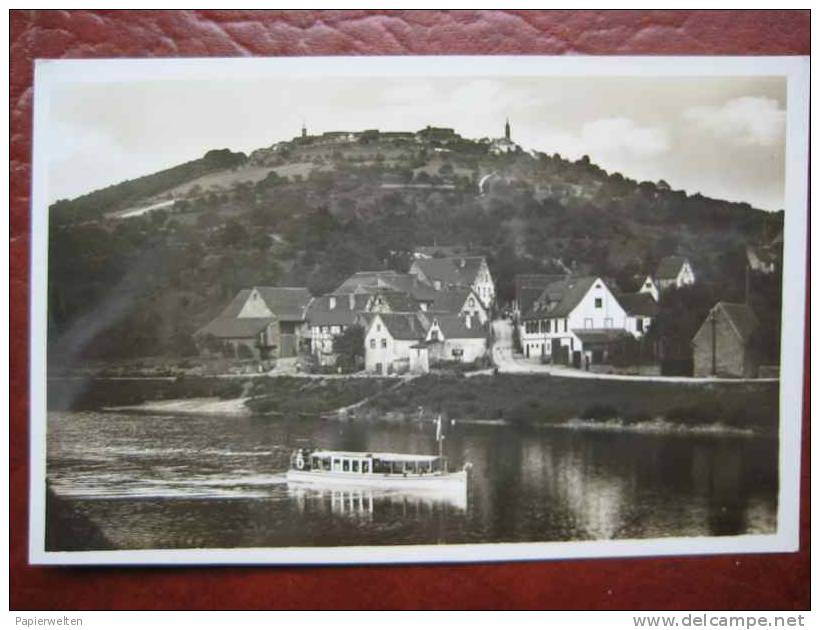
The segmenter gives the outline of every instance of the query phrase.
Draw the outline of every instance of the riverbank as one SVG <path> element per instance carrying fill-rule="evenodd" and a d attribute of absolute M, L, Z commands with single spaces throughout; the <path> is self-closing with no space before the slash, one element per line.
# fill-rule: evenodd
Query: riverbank
<path fill-rule="evenodd" d="M 357 411 L 360 418 L 387 416 L 395 420 L 416 418 L 421 407 L 427 415 L 441 413 L 450 418 L 480 418 L 488 420 L 502 420 L 515 425 L 532 425 L 562 423 L 570 419 L 593 423 L 611 423 L 615 421 L 628 425 L 661 420 L 683 426 L 722 425 L 728 427 L 767 432 L 776 430 L 778 422 L 779 383 L 684 383 L 628 382 L 564 378 L 547 375 L 500 374 L 492 376 L 478 376 L 468 379 L 451 376 L 427 375 L 414 380 L 399 390 L 378 396 Z"/>
<path fill-rule="evenodd" d="M 235 416 L 250 415 L 250 410 L 246 404 L 249 398 L 243 397 L 225 400 L 211 397 L 204 398 L 178 399 L 155 401 L 147 401 L 138 405 L 132 405 L 104 407 L 105 411 L 152 414 L 175 415 L 208 415 Z"/>

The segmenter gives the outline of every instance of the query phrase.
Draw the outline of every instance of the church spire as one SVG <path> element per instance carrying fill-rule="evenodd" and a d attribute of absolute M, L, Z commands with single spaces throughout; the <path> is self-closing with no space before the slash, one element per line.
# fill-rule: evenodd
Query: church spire
<path fill-rule="evenodd" d="M 507 141 L 511 140 L 511 131 L 510 127 L 509 118 L 507 118 L 505 124 L 505 137 Z"/>

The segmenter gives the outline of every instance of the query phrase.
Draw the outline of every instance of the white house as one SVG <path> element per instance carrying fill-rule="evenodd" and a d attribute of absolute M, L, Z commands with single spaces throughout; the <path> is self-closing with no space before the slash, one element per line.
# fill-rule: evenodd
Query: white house
<path fill-rule="evenodd" d="M 365 371 L 382 375 L 412 373 L 425 373 L 429 371 L 429 352 L 425 340 L 430 322 L 420 313 L 378 313 L 368 316 L 370 320 L 365 333 Z"/>
<path fill-rule="evenodd" d="M 655 281 L 651 275 L 647 275 L 640 287 L 639 292 L 650 295 L 656 303 L 659 299 L 660 295 L 660 291 Z"/>
<path fill-rule="evenodd" d="M 450 314 L 433 315 L 425 339 L 429 348 L 429 357 L 431 361 L 453 361 L 465 363 L 471 363 L 485 357 L 487 353 L 488 328 L 471 315 L 462 316 Z"/>
<path fill-rule="evenodd" d="M 528 312 L 522 316 L 519 328 L 521 344 L 525 356 L 550 358 L 553 362 L 571 364 L 580 367 L 585 363 L 599 363 L 605 361 L 612 344 L 630 336 L 627 312 L 601 277 L 588 276 L 568 278 L 551 283 L 547 286 Z"/>
<path fill-rule="evenodd" d="M 495 301 L 495 286 L 485 258 L 481 256 L 453 256 L 455 257 L 420 259 L 414 260 L 408 272 L 438 291 L 450 288 L 471 288 L 483 303 L 486 308 L 490 308 Z"/>
<path fill-rule="evenodd" d="M 655 275 L 656 282 L 661 291 L 671 287 L 680 288 L 684 286 L 695 284 L 696 279 L 693 269 L 688 259 L 682 256 L 665 256 L 659 263 Z"/>
<path fill-rule="evenodd" d="M 488 309 L 478 297 L 473 289 L 469 288 L 453 288 L 448 290 L 444 290 L 438 293 L 435 300 L 428 309 L 430 313 L 439 313 L 456 315 L 464 317 L 469 315 L 481 325 L 486 324 L 490 317 Z"/>

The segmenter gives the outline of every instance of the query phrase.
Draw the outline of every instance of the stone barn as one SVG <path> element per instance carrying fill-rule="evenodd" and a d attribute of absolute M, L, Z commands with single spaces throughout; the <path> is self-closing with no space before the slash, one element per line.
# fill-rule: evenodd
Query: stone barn
<path fill-rule="evenodd" d="M 758 367 L 751 341 L 759 323 L 754 313 L 748 305 L 739 303 L 718 302 L 711 310 L 692 340 L 693 354 L 694 376 L 744 377 L 748 378 L 756 376 Z"/>

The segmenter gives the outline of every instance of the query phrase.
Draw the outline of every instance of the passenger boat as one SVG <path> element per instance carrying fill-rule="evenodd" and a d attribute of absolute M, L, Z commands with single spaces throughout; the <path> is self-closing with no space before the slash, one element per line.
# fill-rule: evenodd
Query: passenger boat
<path fill-rule="evenodd" d="M 288 483 L 301 483 L 335 487 L 361 487 L 403 490 L 426 490 L 443 491 L 460 490 L 466 488 L 469 464 L 465 465 L 462 470 L 451 472 L 448 467 L 448 461 L 443 452 L 443 436 L 439 417 L 437 428 L 439 455 L 408 454 L 385 452 L 353 452 L 303 448 L 295 450 L 291 456 L 290 467 L 286 476 Z"/>

